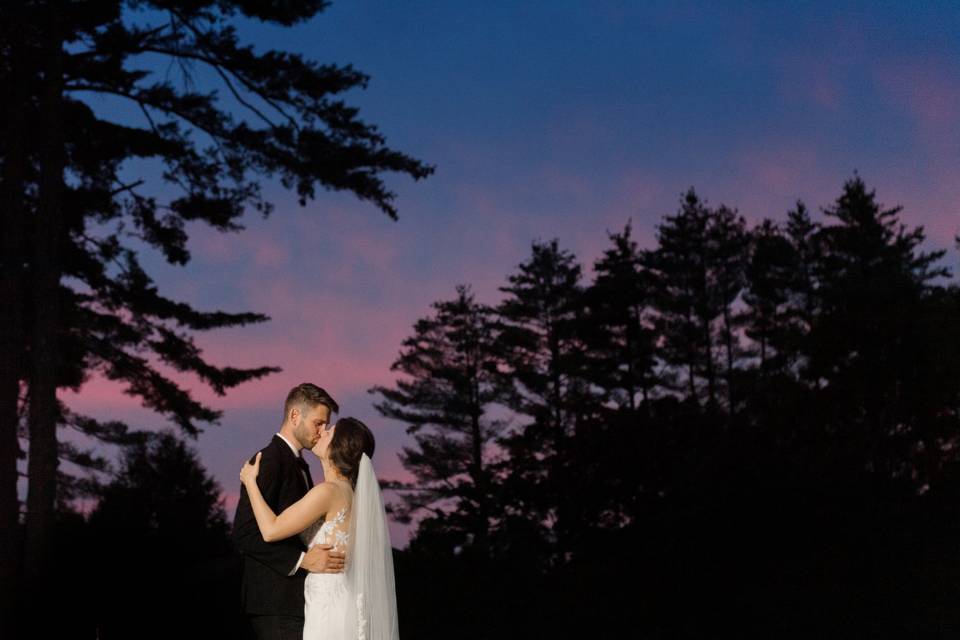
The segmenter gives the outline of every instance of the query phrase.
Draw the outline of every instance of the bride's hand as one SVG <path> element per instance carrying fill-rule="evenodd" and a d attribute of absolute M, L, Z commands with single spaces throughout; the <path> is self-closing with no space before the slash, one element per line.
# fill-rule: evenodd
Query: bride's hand
<path fill-rule="evenodd" d="M 240 479 L 245 485 L 255 481 L 259 471 L 260 457 L 261 459 L 262 452 L 258 452 L 256 455 L 253 463 L 246 462 L 240 472 Z"/>

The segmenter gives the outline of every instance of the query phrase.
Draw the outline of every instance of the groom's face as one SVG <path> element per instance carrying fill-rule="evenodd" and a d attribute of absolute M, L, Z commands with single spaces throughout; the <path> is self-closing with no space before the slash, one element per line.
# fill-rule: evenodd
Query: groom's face
<path fill-rule="evenodd" d="M 330 416 L 330 408 L 322 404 L 319 404 L 312 408 L 304 407 L 300 420 L 296 425 L 295 430 L 295 434 L 302 446 L 307 449 L 312 449 L 319 439 L 322 432 L 329 422 Z"/>

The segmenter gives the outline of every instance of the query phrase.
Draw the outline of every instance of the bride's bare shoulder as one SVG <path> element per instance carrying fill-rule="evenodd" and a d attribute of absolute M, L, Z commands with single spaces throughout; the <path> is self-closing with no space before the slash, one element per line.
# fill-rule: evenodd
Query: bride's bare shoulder
<path fill-rule="evenodd" d="M 318 497 L 330 497 L 336 494 L 337 488 L 333 483 L 324 481 L 316 484 L 311 488 L 310 492 L 315 494 Z"/>
<path fill-rule="evenodd" d="M 344 494 L 344 489 L 338 483 L 334 482 L 323 481 L 323 482 L 318 483 L 310 490 L 315 498 L 322 499 L 326 501 L 335 500 L 341 500 Z"/>
<path fill-rule="evenodd" d="M 337 487 L 331 482 L 319 482 L 310 489 L 310 497 L 315 501 L 325 505 L 338 496 Z"/>
<path fill-rule="evenodd" d="M 323 481 L 315 485 L 310 491 L 312 501 L 317 504 L 322 513 L 326 513 L 343 502 L 343 490 L 336 483 Z"/>

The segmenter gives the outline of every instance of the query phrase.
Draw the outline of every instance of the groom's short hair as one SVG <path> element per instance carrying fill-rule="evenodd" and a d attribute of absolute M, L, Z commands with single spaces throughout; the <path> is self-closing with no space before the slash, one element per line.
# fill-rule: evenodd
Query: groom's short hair
<path fill-rule="evenodd" d="M 338 404 L 326 390 L 312 383 L 306 382 L 298 385 L 291 389 L 287 396 L 284 407 L 284 421 L 286 421 L 290 411 L 295 406 L 305 406 L 311 409 L 319 404 L 322 404 L 328 407 L 332 413 L 338 413 L 339 409 Z"/>

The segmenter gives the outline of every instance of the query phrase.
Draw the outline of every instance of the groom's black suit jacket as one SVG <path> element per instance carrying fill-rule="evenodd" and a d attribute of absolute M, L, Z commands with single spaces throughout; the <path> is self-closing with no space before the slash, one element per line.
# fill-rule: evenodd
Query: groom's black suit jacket
<path fill-rule="evenodd" d="M 245 486 L 242 485 L 233 525 L 233 539 L 242 556 L 241 599 L 243 609 L 249 614 L 264 615 L 287 615 L 304 617 L 304 580 L 309 572 L 301 567 L 293 575 L 289 575 L 299 559 L 300 553 L 307 550 L 298 535 L 268 543 L 263 540 L 255 518 Z M 277 515 L 304 496 L 313 484 L 308 468 L 306 484 L 300 470 L 298 457 L 278 434 L 262 451 L 257 483 L 268 505 Z"/>

